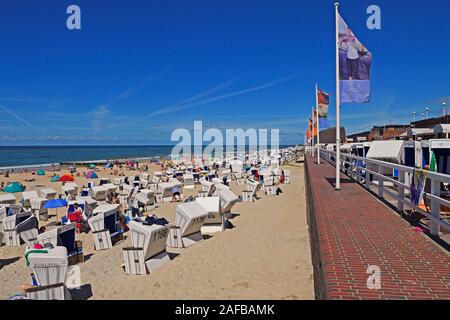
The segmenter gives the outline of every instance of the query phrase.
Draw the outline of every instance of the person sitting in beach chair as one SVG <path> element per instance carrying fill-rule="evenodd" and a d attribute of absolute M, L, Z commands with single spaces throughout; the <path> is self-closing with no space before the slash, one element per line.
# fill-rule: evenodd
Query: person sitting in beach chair
<path fill-rule="evenodd" d="M 81 233 L 83 228 L 83 221 L 87 221 L 87 217 L 85 216 L 83 211 L 81 207 L 78 206 L 78 203 L 74 203 L 72 212 L 68 212 L 68 218 L 71 222 L 75 222 L 76 224 L 76 229 L 78 233 Z"/>
<path fill-rule="evenodd" d="M 172 201 L 175 202 L 181 201 L 181 194 L 180 187 L 179 185 L 175 185 L 172 189 L 173 196 L 172 197 Z M 178 201 L 177 199 L 178 197 Z"/>

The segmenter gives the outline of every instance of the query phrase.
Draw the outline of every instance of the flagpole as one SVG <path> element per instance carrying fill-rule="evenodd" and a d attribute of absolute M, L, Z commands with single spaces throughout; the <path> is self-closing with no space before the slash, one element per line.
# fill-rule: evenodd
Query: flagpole
<path fill-rule="evenodd" d="M 339 70 L 340 72 L 339 63 L 339 11 L 338 9 L 340 4 L 336 1 L 335 5 L 336 23 L 335 21 L 336 27 L 336 160 L 336 181 L 335 190 L 341 190 L 340 183 L 340 124 L 340 83 Z"/>
<path fill-rule="evenodd" d="M 316 83 L 316 93 L 315 91 L 316 99 L 316 104 L 317 122 L 317 164 L 320 165 L 320 131 L 319 118 L 318 99 L 318 87 Z"/>
<path fill-rule="evenodd" d="M 312 123 L 312 130 L 311 147 L 311 155 L 313 159 L 314 157 L 314 128 L 315 128 L 314 123 L 314 109 L 312 109 L 312 115 L 311 119 Z"/>

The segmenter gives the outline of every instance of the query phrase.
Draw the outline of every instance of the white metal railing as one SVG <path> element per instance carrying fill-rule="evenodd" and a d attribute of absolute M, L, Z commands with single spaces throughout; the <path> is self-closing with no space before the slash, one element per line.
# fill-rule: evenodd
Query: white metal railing
<path fill-rule="evenodd" d="M 450 209 L 450 201 L 446 200 L 441 193 L 441 183 L 450 184 L 450 175 L 443 174 L 427 171 L 425 171 L 427 180 L 431 182 L 431 189 L 429 193 L 424 192 L 424 196 L 426 200 L 426 204 L 430 204 L 430 212 L 424 210 L 411 202 L 409 195 L 411 180 L 413 178 L 414 168 L 377 160 L 360 157 L 340 152 L 340 170 L 345 173 L 351 178 L 361 184 L 368 190 L 372 184 L 377 187 L 377 192 L 379 197 L 385 199 L 385 194 L 397 200 L 397 209 L 402 213 L 407 206 L 412 209 L 430 219 L 430 234 L 438 236 L 441 227 L 450 232 L 450 223 L 445 215 L 441 217 L 441 205 Z M 335 151 L 320 150 L 321 158 L 336 167 L 336 155 Z M 393 188 L 387 188 L 386 182 L 392 183 Z M 392 177 L 395 169 L 398 173 L 398 177 Z M 368 176 L 372 174 L 372 179 Z"/>

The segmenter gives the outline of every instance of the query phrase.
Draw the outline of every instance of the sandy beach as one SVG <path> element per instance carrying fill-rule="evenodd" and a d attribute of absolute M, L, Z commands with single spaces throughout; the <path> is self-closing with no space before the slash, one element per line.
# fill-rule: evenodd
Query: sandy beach
<path fill-rule="evenodd" d="M 77 240 L 83 241 L 84 253 L 87 261 L 80 263 L 82 289 L 73 295 L 82 297 L 92 292 L 90 299 L 314 299 L 313 276 L 308 228 L 306 220 L 306 210 L 304 176 L 303 166 L 288 165 L 291 172 L 291 184 L 281 186 L 283 193 L 278 196 L 267 196 L 261 191 L 257 192 L 260 199 L 252 203 L 238 203 L 232 210 L 236 215 L 231 221 L 235 228 L 215 235 L 192 247 L 184 249 L 167 248 L 172 260 L 154 273 L 144 276 L 127 276 L 122 268 L 123 260 L 122 249 L 131 245 L 129 233 L 124 234 L 126 239 L 107 251 L 94 251 L 92 233 L 77 235 Z M 29 271 L 26 267 L 23 255 L 24 247 L 0 247 L 0 258 L 7 261 L 0 271 L 0 298 L 4 299 L 18 292 L 19 285 L 30 281 Z M 29 189 L 39 185 L 51 186 L 59 192 L 61 183 L 49 183 L 49 177 L 33 176 L 29 174 L 14 174 L 7 181 L 23 181 L 32 177 L 37 181 L 32 183 L 26 183 Z M 161 205 L 154 210 L 155 214 L 172 222 L 175 218 L 175 202 Z M 238 194 L 245 186 L 239 186 L 233 181 L 231 185 L 234 192 Z M 197 194 L 199 186 L 194 190 L 185 189 L 185 196 Z M 99 177 L 109 176 L 110 170 L 100 169 Z M 76 181 L 80 186 L 88 182 L 83 178 L 77 176 Z M 152 166 L 151 170 L 157 170 L 158 166 Z M 124 174 L 136 174 L 135 170 Z"/>

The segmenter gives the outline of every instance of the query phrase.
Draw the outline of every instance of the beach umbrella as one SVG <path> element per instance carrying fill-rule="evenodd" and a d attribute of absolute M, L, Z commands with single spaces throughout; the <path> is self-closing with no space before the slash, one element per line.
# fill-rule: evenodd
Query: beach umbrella
<path fill-rule="evenodd" d="M 86 174 L 86 178 L 91 179 L 97 179 L 98 177 L 98 176 L 94 171 L 90 171 Z"/>
<path fill-rule="evenodd" d="M 96 167 L 95 164 L 89 164 L 89 168 L 93 169 L 94 168 Z"/>
<path fill-rule="evenodd" d="M 13 182 L 9 184 L 1 191 L 9 193 L 14 193 L 23 192 L 25 189 L 25 187 L 21 184 L 17 182 Z"/>
<path fill-rule="evenodd" d="M 113 164 L 111 163 L 107 163 L 105 167 L 106 168 L 112 168 L 113 166 Z"/>
<path fill-rule="evenodd" d="M 38 175 L 43 176 L 45 175 L 45 171 L 43 170 L 39 170 L 35 173 Z"/>
<path fill-rule="evenodd" d="M 62 199 L 55 199 L 51 200 L 48 200 L 46 204 L 45 203 L 44 208 L 50 209 L 54 209 L 62 207 L 66 207 L 68 203 L 66 200 Z"/>
<path fill-rule="evenodd" d="M 60 178 L 60 176 L 52 176 L 51 178 L 51 182 L 58 182 Z"/>
<path fill-rule="evenodd" d="M 56 209 L 56 219 L 58 219 L 58 208 L 65 207 L 69 204 L 68 203 L 66 200 L 62 199 L 54 199 L 52 200 L 48 200 L 46 204 L 45 203 L 44 208 L 49 209 Z"/>
<path fill-rule="evenodd" d="M 64 175 L 59 178 L 60 183 L 61 182 L 75 181 L 74 180 L 74 179 L 73 175 L 67 174 Z"/>

